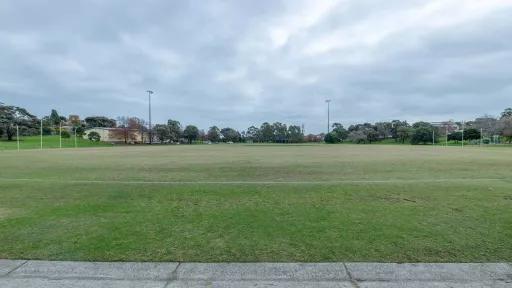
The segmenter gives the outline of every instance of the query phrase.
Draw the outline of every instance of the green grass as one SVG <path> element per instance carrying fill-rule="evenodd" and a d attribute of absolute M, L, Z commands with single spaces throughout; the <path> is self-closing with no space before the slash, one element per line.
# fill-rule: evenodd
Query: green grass
<path fill-rule="evenodd" d="M 176 145 L 81 149 L 8 151 L 0 152 L 0 258 L 28 259 L 127 261 L 357 261 L 398 262 L 512 262 L 512 149 L 500 149 L 386 145 Z"/>
<path fill-rule="evenodd" d="M 20 138 L 20 149 L 40 149 L 41 145 L 41 141 L 40 136 L 24 136 Z M 107 143 L 101 142 L 93 142 L 86 139 L 81 138 L 77 138 L 77 144 L 76 142 L 78 148 L 98 147 L 102 147 L 113 146 Z M 59 136 L 43 136 L 43 149 L 54 148 L 60 148 L 60 143 Z M 17 150 L 18 148 L 16 139 L 9 141 L 2 139 L 0 142 L 0 151 L 5 150 Z M 70 138 L 62 138 L 62 148 L 75 148 L 75 140 L 73 136 Z"/>
<path fill-rule="evenodd" d="M 439 137 L 436 141 L 435 145 L 443 147 L 443 146 L 447 146 L 462 147 L 462 141 L 450 141 L 446 142 L 445 137 Z M 409 140 L 408 140 L 403 143 L 398 141 L 398 142 L 393 139 L 383 139 L 385 140 L 380 140 L 372 143 L 371 146 L 376 144 L 381 145 L 412 145 Z M 508 148 L 512 147 L 508 142 L 502 140 L 502 143 L 498 144 L 482 144 L 482 147 L 508 147 Z M 480 146 L 479 140 L 473 141 L 464 140 L 464 146 Z M 353 145 L 354 143 L 346 141 L 340 144 L 346 144 Z M 430 146 L 433 144 L 431 143 L 419 144 L 420 145 Z M 364 145 L 370 145 L 368 144 L 361 144 Z"/>

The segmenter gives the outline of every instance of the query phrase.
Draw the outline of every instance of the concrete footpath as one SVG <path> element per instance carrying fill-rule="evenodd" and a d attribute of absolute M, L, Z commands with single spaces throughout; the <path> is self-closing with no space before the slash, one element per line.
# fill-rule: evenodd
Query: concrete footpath
<path fill-rule="evenodd" d="M 122 287 L 170 288 L 185 287 L 313 287 L 317 288 L 344 287 L 374 288 L 405 287 L 462 287 L 512 287 L 512 263 L 452 264 L 398 264 L 388 263 L 384 264 L 370 263 L 168 263 L 117 263 L 7 260 L 0 260 L 0 288 L 22 287 L 27 288 L 36 287 L 40 288 L 51 287 L 76 287 L 80 288 L 105 287 L 113 288 Z"/>

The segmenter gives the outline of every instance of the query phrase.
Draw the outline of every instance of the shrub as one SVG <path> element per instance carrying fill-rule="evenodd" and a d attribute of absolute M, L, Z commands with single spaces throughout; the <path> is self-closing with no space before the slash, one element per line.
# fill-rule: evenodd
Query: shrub
<path fill-rule="evenodd" d="M 481 138 L 481 134 L 479 130 L 474 128 L 469 128 L 464 130 L 464 138 L 468 140 L 478 140 Z"/>
<path fill-rule="evenodd" d="M 348 136 L 348 140 L 352 142 L 352 143 L 361 144 L 365 144 L 367 139 L 366 134 L 362 131 L 351 131 Z"/>
<path fill-rule="evenodd" d="M 451 133 L 448 135 L 448 140 L 450 141 L 454 141 L 459 142 L 457 141 L 462 141 L 462 132 L 460 131 L 456 131 Z"/>
<path fill-rule="evenodd" d="M 433 140 L 438 141 L 438 137 L 436 136 L 434 140 L 432 136 L 432 128 L 428 127 L 418 127 L 420 128 L 415 128 L 411 138 L 411 144 L 415 145 L 416 144 L 431 144 Z"/>
<path fill-rule="evenodd" d="M 61 137 L 64 138 L 69 138 L 71 137 L 70 133 L 66 130 L 62 130 L 61 133 Z"/>
<path fill-rule="evenodd" d="M 325 142 L 330 144 L 339 143 L 340 141 L 334 132 L 329 132 L 331 133 L 326 134 L 324 138 L 324 140 Z"/>
<path fill-rule="evenodd" d="M 93 142 L 98 142 L 102 139 L 101 138 L 100 134 L 94 131 L 93 131 L 88 134 L 88 139 Z"/>
<path fill-rule="evenodd" d="M 75 132 L 76 130 L 76 135 L 81 138 L 85 135 L 85 127 L 81 126 L 79 126 L 74 129 L 76 129 Z"/>
<path fill-rule="evenodd" d="M 50 128 L 52 127 L 44 126 L 43 129 L 43 135 L 52 135 L 54 133 L 54 129 Z"/>

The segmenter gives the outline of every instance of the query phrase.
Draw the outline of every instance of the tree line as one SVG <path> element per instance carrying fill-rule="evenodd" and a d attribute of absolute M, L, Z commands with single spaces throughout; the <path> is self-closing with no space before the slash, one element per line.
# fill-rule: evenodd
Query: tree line
<path fill-rule="evenodd" d="M 225 142 L 229 143 L 250 142 L 256 142 L 261 143 L 265 142 L 284 143 L 300 143 L 306 141 L 301 127 L 294 125 L 287 125 L 279 122 L 271 123 L 265 122 L 259 127 L 251 126 L 246 130 L 241 132 L 233 128 L 228 127 L 222 128 L 215 126 L 210 126 L 206 132 L 193 125 L 188 125 L 182 128 L 180 121 L 170 119 L 167 124 L 159 124 L 154 126 L 154 132 L 158 140 L 163 143 L 172 143 L 179 142 L 183 139 L 190 144 L 196 141 L 209 141 L 214 143 Z"/>
<path fill-rule="evenodd" d="M 124 116 L 114 119 L 103 116 L 89 116 L 82 121 L 75 119 L 63 117 L 54 109 L 40 120 L 24 108 L 0 104 L 0 137 L 12 141 L 16 134 L 16 127 L 19 127 L 19 133 L 23 136 L 39 135 L 42 122 L 42 134 L 47 135 L 61 135 L 68 138 L 70 133 L 75 133 L 82 138 L 87 129 L 102 127 L 107 128 L 117 128 L 112 130 L 118 137 L 123 139 L 126 143 L 131 142 L 141 134 L 143 138 L 142 142 L 149 142 L 148 136 L 159 143 L 189 143 L 209 141 L 215 143 L 221 142 L 232 143 L 244 142 L 265 143 L 292 143 L 313 142 L 340 143 L 347 142 L 359 144 L 368 144 L 388 140 L 400 143 L 427 144 L 444 140 L 453 141 L 472 141 L 482 139 L 485 143 L 489 143 L 497 137 L 512 144 L 512 108 L 505 109 L 498 118 L 486 115 L 465 123 L 448 121 L 444 122 L 432 123 L 422 121 L 410 124 L 406 121 L 396 120 L 385 122 L 353 124 L 346 128 L 340 123 L 332 124 L 330 133 L 324 134 L 304 134 L 304 129 L 297 125 L 289 125 L 279 122 L 264 122 L 259 127 L 251 126 L 242 132 L 230 127 L 220 128 L 216 126 L 211 126 L 205 131 L 194 125 L 183 126 L 178 120 L 169 119 L 166 124 L 156 124 L 150 132 L 144 119 Z"/>
<path fill-rule="evenodd" d="M 410 142 L 412 144 L 430 144 L 442 141 L 477 141 L 481 140 L 487 144 L 498 139 L 498 141 L 503 140 L 508 143 L 512 143 L 512 108 L 507 108 L 501 113 L 500 117 L 495 117 L 486 115 L 467 122 L 455 122 L 449 121 L 433 123 L 420 121 L 411 125 L 406 121 L 395 120 L 387 122 L 367 123 L 351 125 L 346 129 L 341 123 L 335 123 L 331 126 L 332 130 L 323 138 L 326 143 L 336 143 L 349 142 L 359 144 L 369 144 L 390 139 L 400 143 Z"/>
<path fill-rule="evenodd" d="M 86 117 L 84 121 L 72 121 L 61 115 L 53 108 L 49 115 L 45 116 L 40 119 L 23 108 L 15 106 L 6 105 L 0 102 L 0 139 L 5 138 L 10 141 L 14 139 L 18 130 L 20 136 L 31 136 L 38 135 L 42 132 L 43 135 L 57 135 L 61 134 L 65 137 L 69 137 L 69 130 L 78 135 L 83 136 L 86 129 L 97 127 L 117 127 L 116 120 L 101 116 Z M 64 124 L 65 129 L 61 128 Z"/>

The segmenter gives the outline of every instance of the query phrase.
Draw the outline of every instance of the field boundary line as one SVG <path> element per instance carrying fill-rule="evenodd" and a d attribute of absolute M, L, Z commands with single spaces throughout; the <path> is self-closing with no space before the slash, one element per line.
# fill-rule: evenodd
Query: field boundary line
<path fill-rule="evenodd" d="M 312 181 L 230 181 L 157 181 L 119 180 L 77 180 L 49 179 L 27 178 L 0 178 L 0 182 L 33 182 L 73 184 L 85 184 L 89 183 L 96 184 L 148 184 L 163 185 L 167 184 L 172 185 L 217 184 L 234 185 L 241 184 L 257 185 L 266 184 L 270 185 L 277 184 L 294 184 L 303 185 L 326 184 L 371 184 L 373 183 L 378 184 L 413 183 L 430 183 L 459 182 L 478 182 L 482 181 L 486 182 L 503 181 L 508 180 L 504 178 L 455 178 L 433 179 L 386 179 L 374 180 L 370 179 L 340 180 Z"/>

